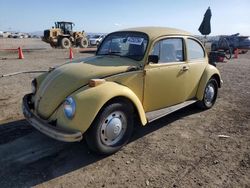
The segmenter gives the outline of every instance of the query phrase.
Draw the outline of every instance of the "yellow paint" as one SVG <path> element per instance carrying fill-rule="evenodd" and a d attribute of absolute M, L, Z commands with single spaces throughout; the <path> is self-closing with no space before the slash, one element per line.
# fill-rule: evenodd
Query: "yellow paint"
<path fill-rule="evenodd" d="M 35 101 L 35 105 L 37 112 L 43 119 L 47 119 L 55 110 L 61 103 L 65 98 L 77 89 L 83 86 L 88 84 L 89 80 L 95 78 L 100 78 L 105 77 L 109 75 L 115 74 L 127 71 L 130 66 L 138 66 L 134 61 L 123 58 L 117 57 L 96 57 L 89 60 L 88 59 L 84 62 L 73 63 L 69 63 L 59 67 L 49 73 L 47 77 L 43 81 L 40 86 L 36 94 Z"/>
<path fill-rule="evenodd" d="M 142 124 L 145 125 L 147 121 L 145 113 L 180 103 L 192 98 L 196 98 L 202 101 L 205 86 L 207 82 L 212 76 L 216 74 L 220 76 L 219 72 L 215 67 L 208 64 L 207 54 L 204 59 L 192 61 L 176 62 L 161 64 L 148 64 L 147 58 L 153 47 L 154 43 L 164 38 L 177 37 L 183 37 L 184 42 L 187 37 L 191 37 L 189 33 L 179 30 L 168 28 L 148 27 L 146 28 L 135 28 L 127 30 L 145 32 L 149 38 L 148 46 L 146 50 L 146 55 L 141 61 L 137 61 L 114 56 L 97 56 L 85 59 L 81 59 L 65 65 L 61 66 L 50 72 L 37 77 L 38 90 L 34 98 L 35 102 L 35 107 L 37 115 L 44 119 L 52 120 L 56 120 L 59 127 L 72 130 L 78 130 L 83 133 L 87 130 L 96 117 L 101 108 L 110 100 L 116 97 L 124 97 L 130 100 L 134 105 L 139 115 Z M 72 120 L 66 118 L 63 111 L 63 102 L 67 96 L 72 96 L 76 102 L 76 113 Z M 105 79 L 105 82 L 95 87 L 88 87 L 89 79 Z M 131 67 L 136 67 L 136 71 L 129 71 Z M 184 66 L 190 68 L 186 71 L 182 71 Z M 188 50 L 184 49 L 185 53 Z"/>
<path fill-rule="evenodd" d="M 76 103 L 76 114 L 72 120 L 67 119 L 64 114 L 63 110 L 63 106 L 61 105 L 53 117 L 57 119 L 57 121 L 60 126 L 68 129 L 69 128 L 73 130 L 80 130 L 81 132 L 85 132 L 91 124 L 98 113 L 105 103 L 114 97 L 124 97 L 130 100 L 135 106 L 141 118 L 141 122 L 145 125 L 147 122 L 142 104 L 138 98 L 134 93 L 134 92 L 127 87 L 114 82 L 108 82 L 108 81 L 104 83 L 95 87 L 91 87 L 91 88 L 87 86 L 72 94 L 71 96 L 75 99 Z"/>
<path fill-rule="evenodd" d="M 185 98 L 185 76 L 186 72 L 181 71 L 182 67 L 187 63 L 184 62 L 182 63 L 176 63 L 154 64 L 150 64 L 145 67 L 145 74 L 144 107 L 146 112 L 152 111 L 173 105 L 179 103 L 184 102 Z"/>
<path fill-rule="evenodd" d="M 208 63 L 205 69 L 201 78 L 197 92 L 196 97 L 198 100 L 202 100 L 203 98 L 205 87 L 208 81 L 212 76 L 217 75 L 220 77 L 221 77 L 219 72 L 217 68 L 209 64 Z"/>

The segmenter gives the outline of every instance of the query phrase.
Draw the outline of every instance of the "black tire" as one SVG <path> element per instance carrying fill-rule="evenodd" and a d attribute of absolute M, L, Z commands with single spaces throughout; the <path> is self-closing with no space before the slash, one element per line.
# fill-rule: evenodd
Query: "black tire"
<path fill-rule="evenodd" d="M 69 39 L 67 38 L 62 38 L 61 41 L 60 46 L 64 49 L 69 49 L 71 47 L 71 43 Z"/>
<path fill-rule="evenodd" d="M 88 46 L 88 40 L 85 38 L 80 38 L 79 41 L 79 47 L 82 48 L 87 48 Z"/>
<path fill-rule="evenodd" d="M 131 104 L 123 102 L 115 102 L 110 104 L 102 109 L 97 116 L 89 129 L 86 134 L 86 141 L 90 149 L 95 152 L 101 154 L 109 155 L 115 153 L 125 145 L 129 140 L 133 131 L 133 108 Z M 115 136 L 114 140 L 109 138 Z M 121 123 L 121 128 L 119 126 Z M 117 132 L 118 129 L 118 134 Z"/>
<path fill-rule="evenodd" d="M 52 48 L 56 48 L 56 46 L 52 43 L 50 43 L 50 45 Z"/>
<path fill-rule="evenodd" d="M 218 84 L 216 80 L 217 79 L 211 78 L 207 83 L 204 91 L 203 98 L 202 100 L 197 102 L 197 106 L 203 110 L 210 109 L 215 103 L 217 98 L 218 90 Z M 213 89 L 214 93 L 215 94 L 211 94 Z M 208 95 L 212 95 L 213 96 L 208 96 Z M 208 93 L 209 92 L 211 93 Z"/>

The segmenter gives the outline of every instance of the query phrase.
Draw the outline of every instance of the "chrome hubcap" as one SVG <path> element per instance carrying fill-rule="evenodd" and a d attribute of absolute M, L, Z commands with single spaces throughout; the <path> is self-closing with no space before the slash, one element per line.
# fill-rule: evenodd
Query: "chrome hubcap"
<path fill-rule="evenodd" d="M 212 104 L 215 94 L 215 89 L 213 84 L 209 84 L 206 88 L 205 93 L 205 100 L 206 104 L 210 105 L 211 104 Z"/>
<path fill-rule="evenodd" d="M 127 123 L 125 114 L 123 112 L 119 111 L 116 111 L 112 113 L 106 118 L 105 119 L 101 126 L 101 139 L 102 143 L 109 146 L 118 143 L 123 137 L 127 127 Z"/>

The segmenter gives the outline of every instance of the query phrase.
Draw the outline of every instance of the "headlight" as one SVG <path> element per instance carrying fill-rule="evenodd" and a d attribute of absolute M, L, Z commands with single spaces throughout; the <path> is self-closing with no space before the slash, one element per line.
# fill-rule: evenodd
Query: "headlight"
<path fill-rule="evenodd" d="M 74 117 L 76 106 L 74 99 L 71 97 L 67 97 L 65 101 L 63 106 L 64 108 L 64 113 L 67 118 L 72 119 Z"/>
<path fill-rule="evenodd" d="M 35 94 L 37 89 L 37 82 L 35 78 L 33 81 L 32 79 L 31 85 L 31 89 L 33 94 Z"/>

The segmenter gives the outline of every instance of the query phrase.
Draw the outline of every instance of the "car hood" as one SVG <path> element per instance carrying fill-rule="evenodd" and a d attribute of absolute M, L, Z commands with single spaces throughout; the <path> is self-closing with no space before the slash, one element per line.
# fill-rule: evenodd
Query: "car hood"
<path fill-rule="evenodd" d="M 99 39 L 97 38 L 91 38 L 88 40 L 93 41 L 97 41 Z"/>
<path fill-rule="evenodd" d="M 104 78 L 116 74 L 128 71 L 132 68 L 138 67 L 138 63 L 132 60 L 126 58 L 122 58 L 117 56 L 95 56 L 95 57 L 74 61 L 63 65 L 57 68 L 50 72 L 47 76 L 42 82 L 37 91 L 35 97 L 35 108 L 37 111 L 38 115 L 44 119 L 48 119 L 57 108 L 65 99 L 68 96 L 73 92 L 85 85 L 88 84 L 89 80 L 95 78 Z"/>

